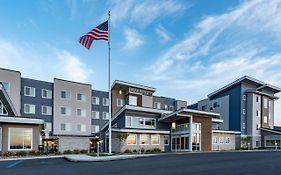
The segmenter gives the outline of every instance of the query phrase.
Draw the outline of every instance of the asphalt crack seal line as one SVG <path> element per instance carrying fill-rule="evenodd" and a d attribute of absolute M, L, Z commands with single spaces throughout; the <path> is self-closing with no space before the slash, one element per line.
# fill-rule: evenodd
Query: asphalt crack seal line
<path fill-rule="evenodd" d="M 24 161 L 25 160 L 20 160 L 16 161 L 15 163 L 13 163 L 6 167 L 7 169 L 12 168 L 18 165 Z"/>

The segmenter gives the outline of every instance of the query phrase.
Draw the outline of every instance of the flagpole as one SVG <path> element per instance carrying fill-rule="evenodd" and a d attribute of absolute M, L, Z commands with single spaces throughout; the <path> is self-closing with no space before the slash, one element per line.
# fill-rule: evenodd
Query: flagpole
<path fill-rule="evenodd" d="M 108 52 L 109 50 L 108 57 L 108 65 L 109 63 L 108 72 L 108 86 L 109 102 L 109 126 L 108 130 L 109 134 L 109 149 L 108 151 L 110 155 L 112 152 L 112 146 L 111 139 L 112 141 L 111 136 L 112 136 L 111 129 L 112 125 L 111 127 L 111 118 L 112 120 L 111 111 L 111 82 L 110 84 L 111 80 L 111 49 L 110 42 L 111 38 L 110 33 L 110 11 L 108 11 Z"/>

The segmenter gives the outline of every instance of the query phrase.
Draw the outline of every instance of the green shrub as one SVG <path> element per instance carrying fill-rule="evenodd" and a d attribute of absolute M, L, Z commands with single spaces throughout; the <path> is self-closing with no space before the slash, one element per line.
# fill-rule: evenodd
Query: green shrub
<path fill-rule="evenodd" d="M 89 151 L 84 149 L 79 151 L 81 152 L 79 153 L 83 154 L 87 154 L 88 152 Z"/>
<path fill-rule="evenodd" d="M 34 151 L 30 151 L 28 154 L 32 156 L 36 156 L 37 154 L 37 152 L 33 150 Z"/>
<path fill-rule="evenodd" d="M 148 149 L 144 152 L 149 153 L 153 152 L 153 150 Z"/>
<path fill-rule="evenodd" d="M 61 155 L 61 152 L 58 151 L 58 152 L 53 153 L 56 155 Z"/>
<path fill-rule="evenodd" d="M 81 152 L 79 150 L 75 149 L 74 151 L 73 149 L 73 154 L 79 154 Z"/>
<path fill-rule="evenodd" d="M 74 153 L 70 150 L 66 150 L 62 153 L 65 154 L 71 154 Z"/>
<path fill-rule="evenodd" d="M 139 152 L 135 149 L 131 152 L 135 153 Z"/>
<path fill-rule="evenodd" d="M 128 149 L 127 149 L 123 152 L 126 153 L 132 153 L 132 151 Z"/>
<path fill-rule="evenodd" d="M 18 156 L 22 157 L 27 155 L 27 152 L 25 151 L 18 151 L 20 152 L 16 152 L 16 156 Z"/>
<path fill-rule="evenodd" d="M 4 157 L 11 157 L 15 155 L 15 153 L 13 152 L 5 152 L 1 155 Z"/>
<path fill-rule="evenodd" d="M 140 152 L 143 153 L 145 152 L 145 149 L 143 148 L 141 148 Z"/>
<path fill-rule="evenodd" d="M 156 148 L 154 148 L 153 151 L 154 152 L 158 153 L 163 151 L 160 150 L 162 149 Z"/>

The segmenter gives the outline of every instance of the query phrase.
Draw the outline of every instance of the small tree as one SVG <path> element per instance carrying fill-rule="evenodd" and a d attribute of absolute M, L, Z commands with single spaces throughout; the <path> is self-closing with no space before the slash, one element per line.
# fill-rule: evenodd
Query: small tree
<path fill-rule="evenodd" d="M 129 133 L 118 133 L 117 136 L 118 141 L 119 140 L 122 145 L 123 145 L 124 141 L 126 140 L 129 135 Z"/>
<path fill-rule="evenodd" d="M 246 148 L 250 149 L 248 148 L 250 147 L 248 147 L 251 142 L 251 137 L 249 136 L 245 136 L 247 137 L 241 137 L 241 147 Z"/>

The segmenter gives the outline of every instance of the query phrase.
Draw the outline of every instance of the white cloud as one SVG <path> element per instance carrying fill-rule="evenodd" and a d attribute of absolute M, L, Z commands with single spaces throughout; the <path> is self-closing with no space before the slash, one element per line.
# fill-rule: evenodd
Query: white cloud
<path fill-rule="evenodd" d="M 87 66 L 76 57 L 68 52 L 64 50 L 64 51 L 57 53 L 58 58 L 60 62 L 61 71 L 61 75 L 64 75 L 64 78 L 70 80 L 81 82 L 85 82 L 88 80 L 88 76 L 90 75 L 92 71 L 91 70 L 87 68 Z"/>
<path fill-rule="evenodd" d="M 140 46 L 144 43 L 143 38 L 136 30 L 128 28 L 126 28 L 124 32 L 125 32 L 126 43 L 124 47 L 126 49 L 132 49 Z"/>
<path fill-rule="evenodd" d="M 246 1 L 240 5 L 219 15 L 208 16 L 201 20 L 190 30 L 186 33 L 181 41 L 164 52 L 152 65 L 149 69 L 145 69 L 144 72 L 150 72 L 147 76 L 152 81 L 160 87 L 164 84 L 162 92 L 166 91 L 179 98 L 188 97 L 188 101 L 195 102 L 201 98 L 205 98 L 208 94 L 230 82 L 245 75 L 249 75 L 266 82 L 281 87 L 281 74 L 280 70 L 281 64 L 281 52 L 280 48 L 281 36 L 281 1 L 275 1 L 257 0 L 255 1 Z M 276 123 L 281 125 L 281 102 L 276 103 Z"/>
<path fill-rule="evenodd" d="M 167 42 L 171 40 L 171 38 L 167 31 L 162 25 L 158 25 L 155 29 L 156 32 L 160 38 L 161 38 L 162 42 Z"/>
<path fill-rule="evenodd" d="M 32 44 L 27 43 L 22 45 L 19 45 L 13 42 L 6 40 L 0 38 L 0 56 L 1 67 L 18 70 L 21 71 L 23 76 L 26 77 L 48 81 L 52 81 L 56 77 L 69 80 L 83 82 L 89 82 L 89 78 L 93 71 L 83 63 L 78 57 L 73 55 L 67 51 L 54 48 L 47 46 L 49 45 L 41 44 L 36 46 Z M 45 49 L 42 50 L 37 50 L 38 47 Z"/>
<path fill-rule="evenodd" d="M 113 15 L 112 16 L 112 20 L 113 24 L 115 24 L 123 20 L 131 21 L 141 25 L 141 26 L 145 26 L 151 23 L 157 19 L 173 15 L 178 15 L 179 13 L 184 11 L 187 7 L 186 3 L 184 4 L 174 0 L 146 0 L 142 1 L 122 0 L 114 0 L 110 2 L 109 9 L 111 9 Z M 103 18 L 108 15 L 104 14 Z"/>

